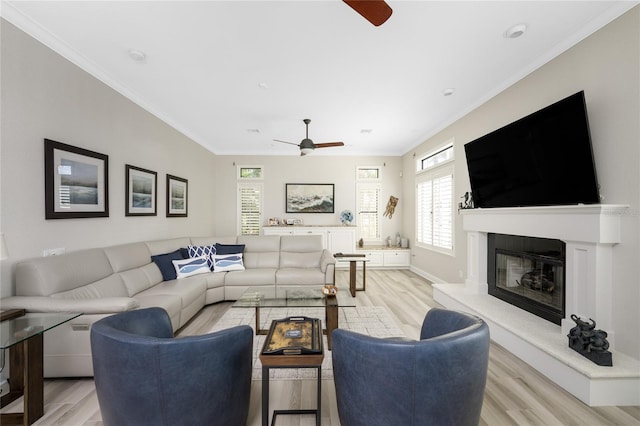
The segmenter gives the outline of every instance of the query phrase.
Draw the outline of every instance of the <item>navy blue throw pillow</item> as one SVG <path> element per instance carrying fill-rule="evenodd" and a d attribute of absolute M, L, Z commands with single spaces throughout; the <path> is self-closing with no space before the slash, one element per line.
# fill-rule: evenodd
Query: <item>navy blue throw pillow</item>
<path fill-rule="evenodd" d="M 176 279 L 177 277 L 175 268 L 172 262 L 174 260 L 178 260 L 185 259 L 181 248 L 173 252 L 159 255 L 151 256 L 152 261 L 158 266 L 165 281 L 170 280 Z"/>
<path fill-rule="evenodd" d="M 245 248 L 245 244 L 222 244 L 216 243 L 215 246 L 216 250 L 216 254 L 220 255 L 233 254 L 243 253 Z"/>

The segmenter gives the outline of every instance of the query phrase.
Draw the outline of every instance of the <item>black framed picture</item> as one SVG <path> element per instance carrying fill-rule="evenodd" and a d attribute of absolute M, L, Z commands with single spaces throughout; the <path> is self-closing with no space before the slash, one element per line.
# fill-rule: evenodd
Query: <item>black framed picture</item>
<path fill-rule="evenodd" d="M 104 217 L 109 217 L 108 188 L 108 156 L 103 154 L 51 140 L 45 138 L 44 142 L 45 154 L 45 219 L 54 219 Z"/>
<path fill-rule="evenodd" d="M 188 181 L 189 180 L 167 174 L 166 180 L 167 192 L 167 204 L 166 217 L 187 217 L 188 213 Z"/>
<path fill-rule="evenodd" d="M 334 213 L 334 184 L 300 184 L 286 183 L 286 213 Z"/>
<path fill-rule="evenodd" d="M 125 191 L 126 197 L 125 212 L 125 216 L 157 216 L 157 173 L 153 171 L 126 164 L 125 167 Z"/>

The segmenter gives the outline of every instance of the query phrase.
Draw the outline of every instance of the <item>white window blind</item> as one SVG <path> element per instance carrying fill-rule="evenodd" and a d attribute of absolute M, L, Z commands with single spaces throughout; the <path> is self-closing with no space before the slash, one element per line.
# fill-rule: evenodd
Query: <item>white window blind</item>
<path fill-rule="evenodd" d="M 416 238 L 418 243 L 439 248 L 449 251 L 453 249 L 453 173 L 446 173 L 439 176 L 435 175 L 427 176 L 424 180 L 420 180 L 417 185 L 416 190 L 417 224 L 417 233 Z"/>
<path fill-rule="evenodd" d="M 263 191 L 262 184 L 239 184 L 239 207 L 240 217 L 239 219 L 240 227 L 239 231 L 240 235 L 259 235 L 260 233 L 262 197 Z"/>
<path fill-rule="evenodd" d="M 379 227 L 379 200 L 380 188 L 378 184 L 359 184 L 357 189 L 358 197 L 358 207 L 357 211 L 358 217 L 357 221 L 358 227 L 359 237 L 365 240 L 378 240 L 380 236 Z"/>

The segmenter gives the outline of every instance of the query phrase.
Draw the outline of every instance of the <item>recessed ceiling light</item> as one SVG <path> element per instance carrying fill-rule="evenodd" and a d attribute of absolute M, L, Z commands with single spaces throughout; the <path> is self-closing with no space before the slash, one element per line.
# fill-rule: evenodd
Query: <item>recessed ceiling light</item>
<path fill-rule="evenodd" d="M 442 94 L 445 96 L 451 96 L 453 93 L 454 95 L 455 89 L 453 88 L 446 88 L 442 90 Z"/>
<path fill-rule="evenodd" d="M 268 87 L 267 83 L 263 82 L 261 82 L 258 84 L 259 88 L 263 89 L 267 89 Z"/>
<path fill-rule="evenodd" d="M 361 129 L 360 133 L 364 134 L 368 134 L 372 133 L 372 129 Z"/>
<path fill-rule="evenodd" d="M 145 62 L 146 58 L 146 54 L 142 51 L 135 49 L 129 49 L 128 52 L 129 57 L 136 62 Z"/>
<path fill-rule="evenodd" d="M 523 35 L 527 29 L 527 25 L 525 24 L 518 24 L 511 27 L 505 31 L 504 36 L 511 39 L 517 38 Z"/>
<path fill-rule="evenodd" d="M 260 133 L 260 130 L 256 128 L 250 128 L 245 130 L 248 132 L 251 133 Z"/>

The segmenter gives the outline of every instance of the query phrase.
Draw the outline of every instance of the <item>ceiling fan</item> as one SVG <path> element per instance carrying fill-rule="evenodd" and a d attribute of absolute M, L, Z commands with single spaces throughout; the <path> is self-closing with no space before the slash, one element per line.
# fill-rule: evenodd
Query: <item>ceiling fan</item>
<path fill-rule="evenodd" d="M 375 26 L 379 26 L 385 22 L 392 15 L 392 10 L 386 2 L 382 0 L 342 0 Z"/>
<path fill-rule="evenodd" d="M 303 121 L 306 126 L 306 137 L 298 144 L 290 142 L 279 140 L 274 139 L 274 141 L 293 145 L 300 147 L 300 155 L 303 156 L 309 154 L 317 148 L 335 147 L 340 146 L 344 146 L 344 142 L 314 143 L 308 136 L 308 126 L 311 121 L 310 119 L 304 119 Z"/>

